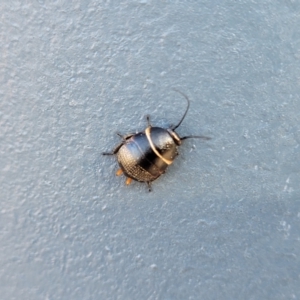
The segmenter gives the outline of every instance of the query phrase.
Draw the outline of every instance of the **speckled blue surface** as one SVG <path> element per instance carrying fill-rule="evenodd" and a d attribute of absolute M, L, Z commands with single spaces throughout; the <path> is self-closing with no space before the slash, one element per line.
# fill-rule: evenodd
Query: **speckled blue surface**
<path fill-rule="evenodd" d="M 300 299 L 300 5 L 298 1 L 140 1 L 51 1 L 42 1 L 2 1 L 0 5 L 1 68 L 0 74 L 0 299 Z M 148 193 L 146 185 L 135 183 L 125 187 L 125 177 L 114 177 L 117 165 L 114 159 L 100 156 L 101 151 L 110 150 L 120 141 L 115 132 L 127 133 L 142 130 L 146 125 L 145 115 L 150 114 L 153 125 L 166 126 L 177 123 L 185 108 L 185 100 L 171 88 L 176 88 L 187 94 L 191 101 L 191 108 L 178 134 L 202 134 L 212 137 L 211 141 L 187 140 L 180 149 L 180 155 L 165 175 L 153 183 L 153 192 Z"/>

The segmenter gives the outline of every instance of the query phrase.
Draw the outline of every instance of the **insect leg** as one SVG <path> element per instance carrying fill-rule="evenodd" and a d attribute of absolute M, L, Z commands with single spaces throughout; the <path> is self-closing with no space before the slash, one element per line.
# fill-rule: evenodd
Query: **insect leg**
<path fill-rule="evenodd" d="M 115 155 L 119 150 L 123 144 L 123 142 L 121 143 L 114 148 L 111 152 L 103 152 L 102 155 Z"/>
<path fill-rule="evenodd" d="M 125 185 L 130 185 L 132 181 L 132 178 L 128 178 L 130 177 L 127 178 L 125 183 L 127 184 Z"/>
<path fill-rule="evenodd" d="M 149 192 L 153 191 L 152 190 L 151 182 L 149 181 L 150 182 L 146 182 L 148 187 Z"/>
<path fill-rule="evenodd" d="M 130 134 L 122 135 L 122 134 L 118 132 L 117 135 L 122 138 L 123 142 L 124 141 L 130 138 L 134 135 L 136 135 L 132 133 Z"/>
<path fill-rule="evenodd" d="M 148 115 L 146 115 L 146 119 L 147 121 L 148 127 L 152 127 L 150 121 L 150 116 Z"/>
<path fill-rule="evenodd" d="M 123 174 L 123 170 L 122 169 L 118 169 L 116 173 L 116 176 L 119 176 Z"/>

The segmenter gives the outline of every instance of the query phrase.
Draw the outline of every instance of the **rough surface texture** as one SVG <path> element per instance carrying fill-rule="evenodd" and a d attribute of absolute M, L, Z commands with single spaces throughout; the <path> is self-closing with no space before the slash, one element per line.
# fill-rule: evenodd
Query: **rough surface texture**
<path fill-rule="evenodd" d="M 300 2 L 290 0 L 218 1 L 168 1 L 152 0 L 128 1 L 4 1 L 0 3 L 1 66 L 0 71 L 0 287 L 1 299 L 296 299 L 300 297 Z M 180 149 L 180 155 L 165 175 L 153 184 L 153 192 L 148 194 L 146 185 L 135 183 L 126 188 L 123 178 L 115 177 L 116 160 L 99 155 L 101 151 L 109 150 L 119 141 L 114 132 L 129 133 L 146 127 L 145 114 L 151 114 L 153 125 L 164 126 L 177 123 L 185 107 L 185 101 L 172 87 L 185 92 L 191 98 L 191 109 L 178 134 L 203 134 L 213 137 L 209 142 L 187 140 Z"/>

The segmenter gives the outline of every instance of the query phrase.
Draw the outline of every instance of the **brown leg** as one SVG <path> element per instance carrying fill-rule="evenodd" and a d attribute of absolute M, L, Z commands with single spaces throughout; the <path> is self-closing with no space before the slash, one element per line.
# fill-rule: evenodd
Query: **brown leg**
<path fill-rule="evenodd" d="M 122 169 L 118 169 L 116 173 L 116 176 L 119 176 L 123 174 L 123 173 Z"/>
<path fill-rule="evenodd" d="M 126 185 L 130 185 L 132 180 L 132 179 L 128 177 L 126 180 Z"/>

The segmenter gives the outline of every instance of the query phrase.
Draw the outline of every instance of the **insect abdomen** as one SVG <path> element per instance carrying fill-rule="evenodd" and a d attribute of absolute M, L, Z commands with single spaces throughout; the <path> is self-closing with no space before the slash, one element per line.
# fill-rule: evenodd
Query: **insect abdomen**
<path fill-rule="evenodd" d="M 140 133 L 135 135 L 126 141 L 126 142 L 119 150 L 117 154 L 118 161 L 121 168 L 126 175 L 138 181 L 146 182 L 150 182 L 154 180 L 161 175 L 168 166 L 165 162 L 160 159 L 152 149 L 146 136 L 144 133 Z"/>
<path fill-rule="evenodd" d="M 152 181 L 158 177 L 155 176 L 145 169 L 143 164 L 140 164 L 143 162 L 145 154 L 141 152 L 141 151 L 134 141 L 134 137 L 121 147 L 117 154 L 119 164 L 125 175 L 135 180 L 143 182 L 148 182 Z"/>

